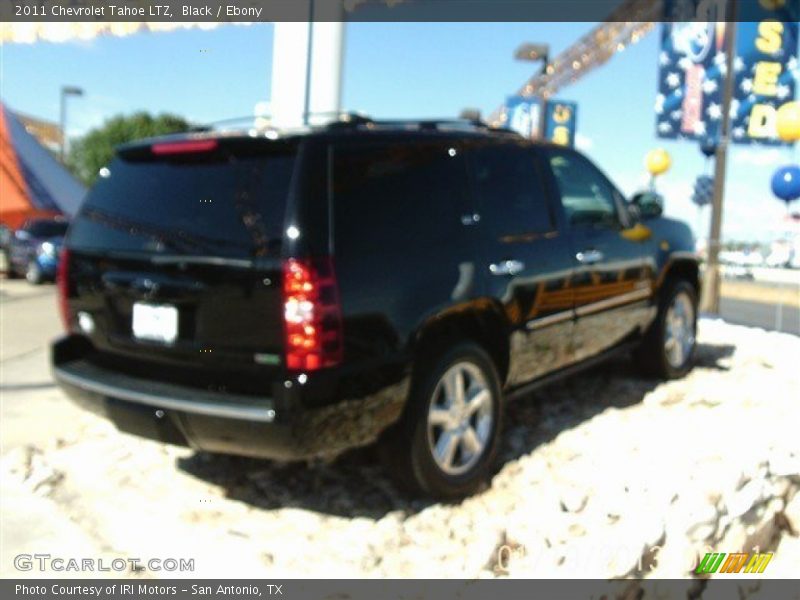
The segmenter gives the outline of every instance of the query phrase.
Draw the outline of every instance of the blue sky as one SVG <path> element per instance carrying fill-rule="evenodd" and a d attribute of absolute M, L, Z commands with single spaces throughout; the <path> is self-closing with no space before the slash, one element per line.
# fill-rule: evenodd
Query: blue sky
<path fill-rule="evenodd" d="M 138 34 L 124 38 L 100 38 L 86 42 L 5 45 L 0 50 L 0 96 L 15 110 L 57 121 L 59 86 L 70 83 L 84 88 L 87 96 L 70 101 L 70 134 L 78 135 L 113 115 L 142 109 L 154 112 L 174 112 L 200 122 L 252 114 L 255 103 L 269 99 L 273 26 L 260 24 L 248 26 L 224 26 L 210 31 L 192 30 Z M 477 107 L 487 115 L 520 86 L 536 67 L 512 60 L 513 51 L 522 41 L 548 42 L 554 54 L 565 48 L 594 25 L 589 23 L 352 23 L 347 26 L 343 94 L 343 107 L 379 117 L 455 116 L 464 107 Z M 654 132 L 654 105 L 657 87 L 658 30 L 560 93 L 558 97 L 579 103 L 578 123 L 579 147 L 597 161 L 627 194 L 644 185 L 643 157 L 650 148 L 665 147 L 672 155 L 674 167 L 658 184 L 666 197 L 668 214 L 685 218 L 700 235 L 708 232 L 708 213 L 701 218 L 689 199 L 694 178 L 705 170 L 704 159 L 694 143 L 658 140 Z M 730 154 L 724 226 L 725 237 L 739 239 L 772 239 L 785 209 L 769 192 L 769 179 L 777 165 L 798 160 L 792 151 L 736 147 Z"/>

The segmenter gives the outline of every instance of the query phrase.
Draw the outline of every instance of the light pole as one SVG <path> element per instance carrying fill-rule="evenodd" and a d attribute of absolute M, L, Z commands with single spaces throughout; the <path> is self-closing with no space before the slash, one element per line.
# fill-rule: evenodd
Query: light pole
<path fill-rule="evenodd" d="M 60 160 L 63 164 L 66 158 L 67 136 L 66 130 L 67 116 L 67 106 L 66 101 L 68 96 L 83 96 L 84 92 L 82 88 L 75 86 L 66 85 L 61 87 L 60 102 L 60 123 L 61 133 L 60 156 Z"/>
<path fill-rule="evenodd" d="M 514 58 L 519 61 L 536 62 L 542 61 L 542 69 L 540 75 L 545 73 L 548 67 L 549 55 L 549 45 L 538 43 L 524 43 L 517 48 L 514 54 Z M 544 138 L 544 129 L 545 98 L 540 95 L 539 98 L 540 102 L 538 120 L 536 124 L 536 137 L 540 138 Z"/>
<path fill-rule="evenodd" d="M 701 308 L 709 313 L 718 315 L 720 308 L 720 275 L 719 254 L 721 244 L 723 209 L 728 147 L 730 140 L 731 105 L 733 100 L 735 77 L 734 66 L 736 42 L 736 2 L 731 2 L 732 13 L 725 26 L 725 57 L 726 71 L 723 92 L 722 117 L 720 135 L 715 154 L 714 185 L 711 214 L 710 232 L 708 242 L 705 281 L 703 286 Z"/>
<path fill-rule="evenodd" d="M 549 44 L 528 43 L 524 43 L 517 48 L 514 55 L 515 59 L 523 61 L 532 61 L 534 62 L 543 61 L 543 71 L 546 69 L 549 57 Z"/>

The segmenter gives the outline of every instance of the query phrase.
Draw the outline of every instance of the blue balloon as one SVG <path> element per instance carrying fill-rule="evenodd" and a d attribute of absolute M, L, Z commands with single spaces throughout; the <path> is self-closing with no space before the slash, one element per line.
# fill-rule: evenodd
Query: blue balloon
<path fill-rule="evenodd" d="M 707 137 L 700 142 L 700 149 L 702 154 L 708 158 L 709 158 L 715 155 L 717 148 L 717 142 L 715 138 L 711 137 Z"/>
<path fill-rule="evenodd" d="M 800 198 L 800 168 L 796 165 L 791 165 L 778 168 L 772 178 L 771 187 L 775 196 L 787 203 Z"/>
<path fill-rule="evenodd" d="M 692 197 L 692 202 L 696 204 L 697 206 L 702 207 L 711 203 L 713 199 L 714 184 L 714 180 L 712 177 L 705 175 L 701 175 L 697 177 L 694 187 L 694 193 Z"/>

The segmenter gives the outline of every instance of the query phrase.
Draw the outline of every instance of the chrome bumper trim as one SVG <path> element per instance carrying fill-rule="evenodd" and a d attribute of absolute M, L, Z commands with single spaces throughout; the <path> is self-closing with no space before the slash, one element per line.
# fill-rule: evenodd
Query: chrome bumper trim
<path fill-rule="evenodd" d="M 149 393 L 120 386 L 103 383 L 58 367 L 54 367 L 53 372 L 56 380 L 83 390 L 112 398 L 116 398 L 149 406 L 195 414 L 210 416 L 270 423 L 274 421 L 276 416 L 275 410 L 268 407 L 247 405 L 240 402 L 236 403 L 237 395 L 230 395 L 230 403 L 210 400 L 201 401 L 167 395 Z M 198 396 L 203 394 L 203 390 L 197 390 Z M 123 380 L 128 377 L 122 376 Z"/>

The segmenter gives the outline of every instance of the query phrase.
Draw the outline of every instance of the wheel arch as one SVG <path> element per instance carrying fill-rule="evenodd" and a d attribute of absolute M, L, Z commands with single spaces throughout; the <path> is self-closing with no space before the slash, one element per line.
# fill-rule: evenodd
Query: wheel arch
<path fill-rule="evenodd" d="M 505 382 L 509 369 L 510 333 L 510 325 L 499 303 L 491 299 L 483 298 L 473 300 L 467 303 L 451 306 L 424 320 L 412 336 L 410 343 L 410 349 L 416 365 L 420 357 L 427 357 L 440 352 L 459 341 L 473 341 L 485 349 L 491 358 L 497 370 L 501 385 Z"/>
<path fill-rule="evenodd" d="M 660 292 L 668 288 L 671 283 L 679 279 L 688 281 L 695 289 L 697 295 L 699 298 L 702 283 L 699 265 L 697 259 L 693 256 L 676 255 L 671 257 L 663 269 L 658 281 L 657 290 Z"/>

